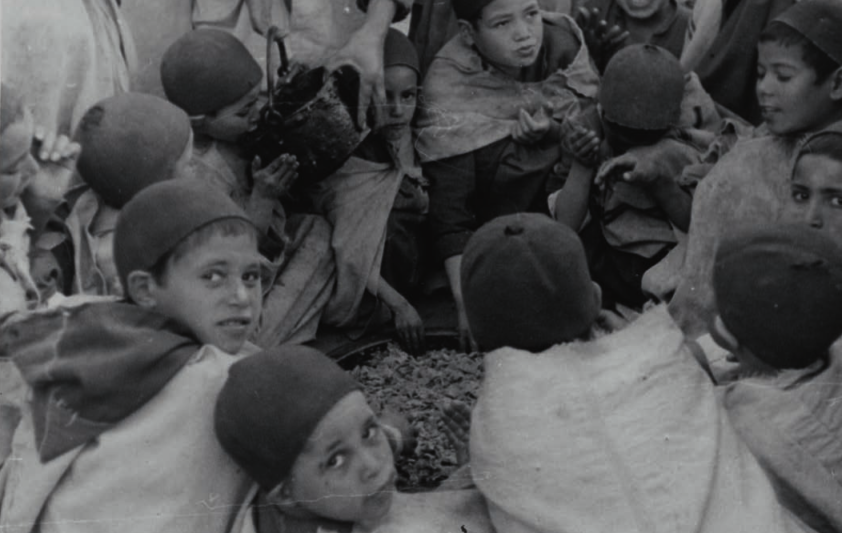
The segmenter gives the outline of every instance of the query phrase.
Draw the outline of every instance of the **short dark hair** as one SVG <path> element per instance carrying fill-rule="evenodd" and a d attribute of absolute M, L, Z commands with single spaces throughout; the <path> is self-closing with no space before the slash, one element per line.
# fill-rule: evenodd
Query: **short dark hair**
<path fill-rule="evenodd" d="M 806 155 L 824 156 L 842 163 L 842 133 L 825 133 L 816 136 L 808 140 L 801 148 L 798 155 L 799 159 Z"/>
<path fill-rule="evenodd" d="M 149 271 L 156 283 L 163 284 L 169 265 L 185 256 L 188 252 L 205 243 L 215 236 L 227 237 L 231 236 L 250 235 L 257 240 L 257 230 L 252 224 L 243 219 L 237 218 L 227 218 L 217 220 L 198 229 L 190 234 L 181 241 L 171 250 L 159 258 Z"/>
<path fill-rule="evenodd" d="M 759 39 L 759 43 L 776 43 L 785 47 L 799 47 L 802 52 L 802 59 L 816 74 L 816 84 L 823 83 L 836 70 L 842 66 L 820 49 L 804 35 L 790 26 L 780 21 L 774 21 L 765 28 Z"/>

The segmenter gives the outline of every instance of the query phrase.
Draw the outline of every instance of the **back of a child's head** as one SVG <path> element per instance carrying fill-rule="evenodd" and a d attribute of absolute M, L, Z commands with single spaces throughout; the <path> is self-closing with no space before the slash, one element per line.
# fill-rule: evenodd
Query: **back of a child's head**
<path fill-rule="evenodd" d="M 168 99 L 191 116 L 209 115 L 237 102 L 262 82 L 263 70 L 242 42 L 228 32 L 215 29 L 197 29 L 182 36 L 170 46 L 163 56 L 161 67 L 161 77 L 164 90 Z"/>
<path fill-rule="evenodd" d="M 782 224 L 771 227 L 744 228 L 733 233 L 721 243 L 716 253 L 713 276 L 713 285 L 719 317 L 736 342 L 765 364 L 776 369 L 803 368 L 828 357 L 829 348 L 842 332 L 842 248 L 824 233 L 802 224 Z"/>
<path fill-rule="evenodd" d="M 842 163 L 842 131 L 832 131 L 828 130 L 812 136 L 799 148 L 798 159 L 808 155 L 825 157 L 836 161 Z M 842 186 L 842 175 L 839 175 L 840 186 Z"/>
<path fill-rule="evenodd" d="M 520 213 L 497 218 L 480 228 L 469 240 L 462 257 L 461 281 L 464 304 L 471 332 L 482 350 L 491 350 L 505 346 L 536 352 L 542 351 L 553 345 L 585 336 L 590 330 L 600 310 L 600 292 L 590 278 L 583 245 L 574 231 L 544 215 L 532 213 Z"/>
<path fill-rule="evenodd" d="M 667 50 L 650 44 L 638 44 L 625 47 L 613 56 L 606 67 L 601 81 L 599 99 L 603 117 L 609 127 L 624 133 L 623 137 L 640 140 L 640 144 L 651 144 L 677 125 L 681 114 L 681 105 L 684 93 L 684 76 L 679 61 Z"/>
<path fill-rule="evenodd" d="M 192 135 L 189 119 L 183 111 L 165 100 L 155 96 L 138 93 L 124 93 L 100 101 L 85 113 L 75 133 L 75 141 L 81 145 L 82 151 L 77 163 L 77 168 L 81 177 L 102 199 L 109 206 L 119 209 L 142 189 L 154 183 L 172 178 L 181 173 L 189 161 L 189 155 L 192 151 Z"/>
<path fill-rule="evenodd" d="M 214 235 L 230 236 L 246 234 L 254 237 L 257 248 L 256 230 L 247 216 L 227 195 L 199 180 L 184 178 L 157 183 L 146 188 L 129 201 L 123 208 L 119 216 L 114 237 L 114 259 L 121 284 L 129 295 L 127 280 L 130 273 L 137 270 L 149 272 L 159 281 L 164 279 L 167 266 L 185 254 L 208 241 Z"/>
<path fill-rule="evenodd" d="M 319 423 L 339 401 L 361 387 L 333 361 L 320 352 L 304 346 L 283 345 L 240 360 L 230 368 L 228 378 L 218 397 L 214 416 L 216 435 L 222 446 L 235 462 L 267 492 L 271 491 L 289 476 L 296 461 Z"/>
<path fill-rule="evenodd" d="M 815 71 L 817 84 L 825 81 L 834 71 L 842 65 L 842 3 L 837 0 L 801 0 L 772 21 L 762 33 L 759 40 L 760 43 L 776 43 L 784 47 L 797 47 L 801 49 L 803 62 Z"/>

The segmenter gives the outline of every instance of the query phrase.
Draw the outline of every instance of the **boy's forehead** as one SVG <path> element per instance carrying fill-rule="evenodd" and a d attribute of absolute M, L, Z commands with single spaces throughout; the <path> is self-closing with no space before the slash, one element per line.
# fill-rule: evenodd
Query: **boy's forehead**
<path fill-rule="evenodd" d="M 798 44 L 794 44 L 788 45 L 773 41 L 759 43 L 758 48 L 759 62 L 767 66 L 782 65 L 790 66 L 794 68 L 802 68 L 806 69 L 811 67 L 804 61 L 804 50 L 802 45 Z"/>
<path fill-rule="evenodd" d="M 253 232 L 244 232 L 234 235 L 226 235 L 219 233 L 214 233 L 207 238 L 192 242 L 180 260 L 195 264 L 199 263 L 228 262 L 235 261 L 241 263 L 260 263 L 260 257 L 257 239 Z"/>

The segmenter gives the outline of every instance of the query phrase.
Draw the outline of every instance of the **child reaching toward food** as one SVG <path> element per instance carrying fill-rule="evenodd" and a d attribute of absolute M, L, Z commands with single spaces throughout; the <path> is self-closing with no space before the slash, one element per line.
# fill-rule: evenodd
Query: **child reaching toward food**
<path fill-rule="evenodd" d="M 767 472 L 783 505 L 817 531 L 836 531 L 842 528 L 842 513 L 839 506 L 842 496 L 842 462 L 838 437 L 842 424 L 835 402 L 842 392 L 842 370 L 838 353 L 831 348 L 842 332 L 842 246 L 831 234 L 802 223 L 745 228 L 723 240 L 716 253 L 713 275 L 713 285 L 717 308 L 711 331 L 714 340 L 738 359 L 740 378 L 723 389 L 722 399 L 736 430 Z"/>
<path fill-rule="evenodd" d="M 234 364 L 216 402 L 215 431 L 220 443 L 242 469 L 257 482 L 256 495 L 241 517 L 242 530 L 263 533 L 409 531 L 423 526 L 425 531 L 444 532 L 454 524 L 442 519 L 460 520 L 473 531 L 488 531 L 487 520 L 475 491 L 452 491 L 427 498 L 398 494 L 395 490 L 396 474 L 393 451 L 399 449 L 402 434 L 381 421 L 371 409 L 357 382 L 323 354 L 307 347 L 286 345 L 248 357 Z M 420 498 L 427 503 L 423 509 L 412 504 Z"/>

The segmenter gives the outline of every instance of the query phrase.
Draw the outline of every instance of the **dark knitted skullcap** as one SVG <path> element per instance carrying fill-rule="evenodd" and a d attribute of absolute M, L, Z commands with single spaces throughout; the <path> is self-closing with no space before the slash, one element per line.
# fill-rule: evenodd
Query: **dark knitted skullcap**
<path fill-rule="evenodd" d="M 842 248 L 823 232 L 805 224 L 787 225 L 746 228 L 735 232 L 721 243 L 716 253 L 713 277 L 713 285 L 718 311 L 722 321 L 738 342 L 758 358 L 774 368 L 801 368 L 807 366 L 826 353 L 833 342 L 842 335 Z"/>
<path fill-rule="evenodd" d="M 452 0 L 452 6 L 457 18 L 462 20 L 473 21 L 480 17 L 483 8 L 492 3 L 493 0 Z"/>
<path fill-rule="evenodd" d="M 662 130 L 676 125 L 679 121 L 684 90 L 684 75 L 678 60 L 669 52 L 662 48 L 648 44 L 639 44 L 625 47 L 613 56 L 606 67 L 600 86 L 599 100 L 605 118 L 611 122 L 629 128 L 643 130 Z"/>
<path fill-rule="evenodd" d="M 358 384 L 332 360 L 316 350 L 301 346 L 284 345 L 241 359 L 230 368 L 228 378 L 219 395 L 215 411 L 215 432 L 223 448 L 264 490 L 270 491 L 286 478 L 311 435 L 325 415 L 343 398 L 359 388 Z"/>
<path fill-rule="evenodd" d="M 75 140 L 83 147 L 77 163 L 78 171 L 83 180 L 110 206 L 119 209 L 142 189 L 153 183 L 172 178 L 176 164 L 184 153 L 190 139 L 191 125 L 185 112 L 164 99 L 151 95 L 139 93 L 122 93 L 99 102 L 85 113 L 75 133 Z"/>
<path fill-rule="evenodd" d="M 818 48 L 838 64 L 842 65 L 842 0 L 802 0 L 791 7 L 778 16 L 775 21 L 784 23 L 803 35 Z"/>
<path fill-rule="evenodd" d="M 402 32 L 390 27 L 385 40 L 384 53 L 384 69 L 394 66 L 405 66 L 410 68 L 420 75 L 420 67 L 417 52 L 414 46 L 406 36 Z"/>
<path fill-rule="evenodd" d="M 113 241 L 113 256 L 122 286 L 127 287 L 127 275 L 136 270 L 149 270 L 163 257 L 170 252 L 184 239 L 192 233 L 213 222 L 225 219 L 240 219 L 250 223 L 250 219 L 225 193 L 200 180 L 189 178 L 179 178 L 151 185 L 136 195 L 120 212 Z"/>
<path fill-rule="evenodd" d="M 263 70 L 241 41 L 227 32 L 215 29 L 199 29 L 187 33 L 170 46 L 163 56 L 161 67 L 161 79 L 167 98 L 191 116 L 210 114 L 235 103 L 247 94 L 263 80 Z"/>
<path fill-rule="evenodd" d="M 497 218 L 480 228 L 469 240 L 462 258 L 461 279 L 464 304 L 472 334 L 482 349 L 490 350 L 506 346 L 537 352 L 559 343 L 572 340 L 587 332 L 599 313 L 599 306 L 589 274 L 582 243 L 571 229 L 541 214 L 521 213 Z"/>

